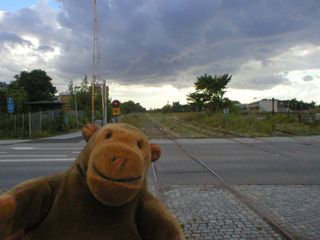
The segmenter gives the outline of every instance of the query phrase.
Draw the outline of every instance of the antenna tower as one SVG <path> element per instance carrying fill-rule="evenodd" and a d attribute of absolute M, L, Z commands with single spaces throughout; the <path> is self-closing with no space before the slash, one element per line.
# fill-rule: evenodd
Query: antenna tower
<path fill-rule="evenodd" d="M 100 48 L 99 41 L 98 20 L 97 11 L 97 7 L 96 0 L 94 0 L 94 38 L 93 59 L 93 68 L 92 89 L 92 123 L 94 123 L 95 117 L 94 101 L 95 97 L 95 93 L 96 89 L 95 86 L 99 86 L 101 87 L 102 105 L 102 115 L 104 116 L 105 107 L 104 106 L 104 95 L 103 93 L 105 89 L 104 84 L 102 77 L 101 64 Z"/>

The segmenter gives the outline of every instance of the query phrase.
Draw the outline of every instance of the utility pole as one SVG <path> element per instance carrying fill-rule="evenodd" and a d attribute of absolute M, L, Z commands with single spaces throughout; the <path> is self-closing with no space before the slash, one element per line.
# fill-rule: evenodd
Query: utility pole
<path fill-rule="evenodd" d="M 105 87 L 103 83 L 101 65 L 100 47 L 99 42 L 98 20 L 97 11 L 97 7 L 96 0 L 94 0 L 94 39 L 93 60 L 93 68 L 92 89 L 92 123 L 94 123 L 95 119 L 94 98 L 95 100 L 95 85 L 100 85 L 101 89 L 102 103 L 102 114 L 104 117 L 104 110 L 105 112 L 104 103 L 105 105 L 104 97 L 105 97 L 103 93 Z"/>
<path fill-rule="evenodd" d="M 77 102 L 77 96 L 76 98 L 77 94 L 77 89 L 80 89 L 80 86 L 74 86 L 73 90 L 74 88 L 75 99 L 75 103 L 76 117 L 77 129 L 79 129 L 78 113 Z"/>
<path fill-rule="evenodd" d="M 103 121 L 103 125 L 106 125 L 107 123 L 107 109 L 108 101 L 107 103 L 108 99 L 108 87 L 106 85 L 106 80 L 103 80 L 103 88 L 104 104 L 104 110 Z"/>

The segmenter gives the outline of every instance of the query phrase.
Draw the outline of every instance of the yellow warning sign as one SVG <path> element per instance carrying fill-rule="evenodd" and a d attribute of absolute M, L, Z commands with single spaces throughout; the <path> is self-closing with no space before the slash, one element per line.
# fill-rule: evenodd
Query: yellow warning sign
<path fill-rule="evenodd" d="M 120 108 L 113 108 L 113 115 L 120 115 Z"/>

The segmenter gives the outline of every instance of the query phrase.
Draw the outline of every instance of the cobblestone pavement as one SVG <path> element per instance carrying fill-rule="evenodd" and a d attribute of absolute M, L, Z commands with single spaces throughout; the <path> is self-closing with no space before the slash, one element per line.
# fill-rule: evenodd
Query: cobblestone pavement
<path fill-rule="evenodd" d="M 245 185 L 235 187 L 244 193 L 253 200 L 255 204 L 268 211 L 272 218 L 282 225 L 286 229 L 296 235 L 298 240 L 316 240 L 320 239 L 320 185 Z"/>
<path fill-rule="evenodd" d="M 269 239 L 282 239 L 267 223 L 258 216 L 239 200 L 234 197 L 229 191 L 213 186 L 200 186 L 196 185 L 192 186 L 188 186 L 174 185 L 164 191 L 167 206 L 179 221 L 183 229 L 187 239 L 215 239 L 242 240 L 246 239 L 250 240 Z M 151 184 L 150 191 L 154 194 L 156 194 L 153 186 Z"/>

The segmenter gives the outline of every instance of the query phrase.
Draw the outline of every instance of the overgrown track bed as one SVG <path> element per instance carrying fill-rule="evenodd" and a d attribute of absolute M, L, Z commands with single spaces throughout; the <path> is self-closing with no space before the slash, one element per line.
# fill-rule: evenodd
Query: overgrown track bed
<path fill-rule="evenodd" d="M 172 120 L 173 121 L 180 125 L 186 125 L 195 130 L 196 131 L 204 132 L 205 133 L 212 137 L 242 137 L 242 135 L 228 131 L 220 129 L 207 127 L 207 126 L 200 125 L 200 126 L 194 123 L 186 123 L 186 122 L 175 118 L 171 118 Z"/>
<path fill-rule="evenodd" d="M 287 131 L 275 128 L 274 131 L 275 132 L 281 133 L 287 135 L 292 135 L 290 136 L 294 135 L 293 136 L 299 135 L 297 133 L 289 131 Z"/>
<path fill-rule="evenodd" d="M 194 123 L 190 122 L 190 123 L 179 119 L 174 117 L 168 117 L 161 119 L 155 118 L 148 115 L 147 121 L 151 121 L 156 124 L 157 124 L 158 128 L 163 129 L 167 133 L 174 138 L 215 138 L 242 137 L 240 134 L 234 133 L 226 130 L 215 128 L 208 127 L 203 125 L 198 125 Z M 169 136 L 164 135 L 166 139 Z"/>
<path fill-rule="evenodd" d="M 169 131 L 164 127 L 157 121 L 149 119 L 146 119 L 146 129 L 154 129 L 158 128 L 158 136 L 162 136 L 159 138 L 168 138 L 176 144 L 181 149 L 182 149 L 186 156 L 191 159 L 198 164 L 209 173 L 213 177 L 219 181 L 223 187 L 231 193 L 239 200 L 259 216 L 266 222 L 277 232 L 285 239 L 297 239 L 281 225 L 267 212 L 262 208 L 252 201 L 251 199 L 234 187 L 227 181 L 218 174 L 215 170 L 211 168 L 198 158 L 186 147 L 182 144 L 178 142 L 169 130 Z M 233 139 L 229 139 L 238 143 L 243 144 L 251 148 L 258 148 L 263 151 L 270 153 L 270 149 L 265 149 L 251 143 L 247 143 L 239 140 L 235 138 Z M 161 184 L 158 180 L 160 179 L 158 175 L 158 171 L 154 170 L 153 172 L 155 180 L 157 187 L 156 187 L 158 192 L 162 192 L 163 188 Z M 288 159 L 297 161 L 298 160 L 288 155 Z M 284 155 L 286 153 L 280 152 L 274 152 L 274 154 L 280 154 Z M 153 168 L 157 169 L 157 164 L 153 164 Z M 165 194 L 161 194 L 162 199 Z M 304 163 L 308 163 L 309 162 L 301 161 Z M 177 123 L 180 121 L 176 121 Z"/>

